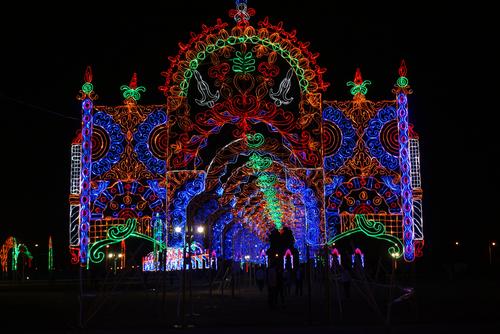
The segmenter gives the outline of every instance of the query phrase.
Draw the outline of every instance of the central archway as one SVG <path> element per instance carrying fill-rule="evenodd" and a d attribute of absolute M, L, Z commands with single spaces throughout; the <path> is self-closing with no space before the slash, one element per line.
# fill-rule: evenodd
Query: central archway
<path fill-rule="evenodd" d="M 308 44 L 298 41 L 295 31 L 287 32 L 281 23 L 273 26 L 267 18 L 252 26 L 245 8 L 233 12 L 236 23 L 233 27 L 219 19 L 214 27 L 203 26 L 202 33 L 192 35 L 187 44 L 179 44 L 180 50 L 176 57 L 170 57 L 170 67 L 164 74 L 166 81 L 162 89 L 167 98 L 168 127 L 167 166 L 167 196 L 169 224 L 169 246 L 183 246 L 186 231 L 193 231 L 194 225 L 204 225 L 209 235 L 204 241 L 208 247 L 222 255 L 225 241 L 245 237 L 266 245 L 271 229 L 290 228 L 295 238 L 295 245 L 304 260 L 306 245 L 317 248 L 326 242 L 324 215 L 321 93 L 327 87 L 322 78 L 323 70 L 316 63 L 317 54 L 310 52 Z M 232 257 L 235 252 L 224 252 Z"/>

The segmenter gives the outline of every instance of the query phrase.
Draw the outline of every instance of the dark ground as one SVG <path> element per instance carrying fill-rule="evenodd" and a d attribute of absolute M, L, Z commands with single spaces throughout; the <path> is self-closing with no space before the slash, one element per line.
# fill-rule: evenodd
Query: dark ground
<path fill-rule="evenodd" d="M 85 282 L 82 315 L 84 329 L 80 329 L 79 279 L 63 279 L 61 273 L 55 273 L 53 280 L 34 280 L 15 282 L 5 279 L 0 282 L 0 299 L 2 306 L 0 320 L 3 329 L 9 329 L 19 333 L 153 333 L 179 331 L 202 333 L 302 333 L 309 332 L 364 333 L 498 333 L 500 329 L 500 290 L 498 286 L 500 272 L 497 267 L 486 267 L 477 270 L 460 264 L 443 267 L 434 274 L 405 273 L 401 267 L 396 276 L 396 287 L 391 292 L 390 275 L 380 270 L 376 284 L 372 278 L 361 278 L 352 282 L 351 299 L 346 299 L 337 281 L 331 276 L 328 287 L 324 284 L 325 276 L 319 271 L 313 275 L 311 294 L 311 313 L 308 308 L 308 291 L 305 283 L 303 296 L 295 296 L 293 284 L 291 294 L 285 297 L 285 305 L 271 310 L 267 303 L 267 289 L 260 293 L 256 286 L 249 281 L 248 274 L 243 274 L 233 296 L 230 281 L 222 293 L 219 278 L 214 285 L 213 294 L 210 298 L 205 274 L 198 272 L 193 276 L 192 303 L 189 303 L 189 290 L 186 290 L 186 328 L 177 328 L 182 324 L 180 275 L 176 274 L 163 281 L 163 276 L 151 275 L 147 277 L 137 272 L 113 276 L 111 272 L 103 279 Z M 405 294 L 400 287 L 414 287 L 414 293 L 407 299 L 393 303 L 388 317 L 388 301 Z M 331 295 L 329 306 L 326 296 Z M 162 282 L 166 282 L 164 295 Z"/>

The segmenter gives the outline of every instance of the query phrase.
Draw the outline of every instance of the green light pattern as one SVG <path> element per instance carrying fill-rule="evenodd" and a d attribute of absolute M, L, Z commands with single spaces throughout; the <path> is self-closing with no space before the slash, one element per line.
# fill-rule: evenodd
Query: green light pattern
<path fill-rule="evenodd" d="M 263 192 L 266 203 L 266 207 L 273 222 L 276 228 L 279 230 L 282 228 L 282 216 L 281 207 L 279 202 L 276 196 L 276 190 L 273 185 L 276 183 L 277 179 L 276 175 L 271 173 L 261 173 L 258 177 L 257 183 Z"/>
<path fill-rule="evenodd" d="M 151 242 L 158 245 L 159 250 L 164 250 L 166 246 L 163 241 L 159 241 L 146 235 L 136 232 L 137 220 L 129 218 L 125 224 L 110 227 L 107 231 L 107 238 L 96 242 L 89 247 L 89 259 L 95 263 L 99 263 L 103 261 L 105 257 L 104 253 L 101 249 L 107 245 L 119 243 L 124 240 L 130 237 L 135 237 L 143 239 Z"/>
<path fill-rule="evenodd" d="M 236 51 L 236 57 L 232 59 L 233 63 L 232 70 L 237 73 L 241 73 L 246 74 L 255 71 L 256 67 L 255 66 L 256 61 L 253 57 L 253 53 L 251 52 L 247 52 L 243 55 L 240 51 Z"/>
<path fill-rule="evenodd" d="M 20 251 L 20 250 L 17 243 L 15 239 L 14 240 L 14 245 L 12 249 L 12 271 L 17 271 L 17 262 Z"/>
<path fill-rule="evenodd" d="M 252 153 L 246 166 L 253 169 L 257 176 L 256 184 L 259 186 L 264 196 L 264 200 L 266 201 L 266 208 L 271 219 L 278 230 L 282 230 L 282 219 L 283 217 L 280 204 L 278 199 L 276 196 L 276 190 L 274 186 L 278 180 L 276 175 L 273 173 L 263 171 L 271 167 L 273 162 L 271 158 L 257 153 Z M 258 142 L 264 141 L 262 134 L 256 134 L 253 136 L 248 134 L 247 137 L 251 142 L 254 140 Z"/>
<path fill-rule="evenodd" d="M 154 248 L 153 249 L 153 253 L 155 256 L 155 263 L 158 263 L 158 257 L 160 249 L 159 244 L 161 244 L 163 236 L 162 234 L 163 230 L 163 225 L 158 213 L 157 212 L 155 221 L 153 227 L 153 237 L 156 242 L 153 243 Z M 155 268 L 158 269 L 160 268 Z"/>
<path fill-rule="evenodd" d="M 88 82 L 87 82 L 82 85 L 82 90 L 85 94 L 90 95 L 90 94 L 93 90 L 93 86 L 92 83 Z"/>
<path fill-rule="evenodd" d="M 32 255 L 29 251 L 26 245 L 22 244 L 18 244 L 15 238 L 13 238 L 14 240 L 12 251 L 12 266 L 11 264 L 12 271 L 17 271 L 18 265 L 18 258 L 21 252 L 22 251 L 29 259 L 33 259 Z"/>
<path fill-rule="evenodd" d="M 403 88 L 407 87 L 409 83 L 408 79 L 404 76 L 402 76 L 397 79 L 397 86 L 401 88 Z"/>
<path fill-rule="evenodd" d="M 371 81 L 369 80 L 365 80 L 359 85 L 356 84 L 352 81 L 347 82 L 347 87 L 352 86 L 352 89 L 351 87 L 350 92 L 353 96 L 359 94 L 366 95 L 366 94 L 368 90 L 367 85 L 371 85 Z"/>
<path fill-rule="evenodd" d="M 266 156 L 262 156 L 262 155 L 256 153 L 252 153 L 253 154 L 249 157 L 249 161 L 246 164 L 247 167 L 255 170 L 260 171 L 264 170 L 268 168 L 272 165 L 272 159 Z"/>
<path fill-rule="evenodd" d="M 126 99 L 132 99 L 136 101 L 138 101 L 140 98 L 141 97 L 140 92 L 145 92 L 146 90 L 146 88 L 142 86 L 140 86 L 134 89 L 126 85 L 122 85 L 119 89 L 123 91 L 123 97 Z"/>
<path fill-rule="evenodd" d="M 248 134 L 246 135 L 247 139 L 247 144 L 250 149 L 256 149 L 261 146 L 263 145 L 265 140 L 263 135 L 259 133 L 254 133 L 256 134 Z"/>
<path fill-rule="evenodd" d="M 356 227 L 348 231 L 337 235 L 333 238 L 329 240 L 328 244 L 330 245 L 342 239 L 355 233 L 363 232 L 367 236 L 373 238 L 386 241 L 392 244 L 388 249 L 388 253 L 394 258 L 400 258 L 403 254 L 403 245 L 400 239 L 392 235 L 386 233 L 386 229 L 383 223 L 372 220 L 368 220 L 365 215 L 361 214 L 356 214 L 355 219 Z"/>
<path fill-rule="evenodd" d="M 226 39 L 218 39 L 214 44 L 210 44 L 202 51 L 198 52 L 196 56 L 189 62 L 189 68 L 186 68 L 183 73 L 183 79 L 179 85 L 181 91 L 178 96 L 187 96 L 190 80 L 193 75 L 193 71 L 197 69 L 200 64 L 206 57 L 212 53 L 229 45 L 233 45 L 247 43 L 262 45 L 280 54 L 289 64 L 293 69 L 299 80 L 299 85 L 302 92 L 309 93 L 308 87 L 309 83 L 305 76 L 305 70 L 300 66 L 298 58 L 292 56 L 290 51 L 286 50 L 281 44 L 270 41 L 269 38 L 262 38 L 259 36 L 254 35 L 252 36 L 245 35 L 241 36 L 230 36 Z"/>
<path fill-rule="evenodd" d="M 258 177 L 257 184 L 260 187 L 264 188 L 273 186 L 276 183 L 277 179 L 276 175 L 271 173 L 260 173 Z"/>
<path fill-rule="evenodd" d="M 49 254 L 48 256 L 49 260 L 48 265 L 48 269 L 49 271 L 53 271 L 54 270 L 53 259 L 53 250 L 51 247 L 49 250 Z"/>
<path fill-rule="evenodd" d="M 48 271 L 52 271 L 54 270 L 53 255 L 53 250 L 52 246 L 51 239 L 50 240 L 48 254 Z"/>

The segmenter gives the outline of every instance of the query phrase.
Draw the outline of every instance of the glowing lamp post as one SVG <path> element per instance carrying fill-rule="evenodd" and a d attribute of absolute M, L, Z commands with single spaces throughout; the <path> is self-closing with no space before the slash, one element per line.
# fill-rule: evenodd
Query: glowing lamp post
<path fill-rule="evenodd" d="M 117 265 L 117 261 L 119 258 L 121 259 L 123 255 L 122 253 L 109 253 L 108 256 L 109 259 L 113 259 L 113 269 L 114 275 L 116 275 Z"/>
<path fill-rule="evenodd" d="M 183 254 L 182 277 L 182 307 L 181 312 L 182 326 L 185 327 L 186 303 L 186 269 L 187 263 L 186 259 L 188 258 L 189 264 L 189 270 L 190 274 L 189 281 L 189 299 L 191 307 L 191 315 L 193 315 L 192 293 L 191 276 L 192 265 L 191 256 L 191 248 L 194 235 L 194 229 L 192 225 L 186 227 L 185 237 L 185 241 L 183 247 Z M 199 234 L 203 234 L 205 230 L 204 226 L 198 225 L 195 230 Z M 176 226 L 173 230 L 179 234 L 181 228 L 179 226 L 179 232 Z M 186 245 L 186 237 L 187 239 L 187 248 Z"/>
<path fill-rule="evenodd" d="M 397 269 L 397 260 L 400 256 L 400 253 L 398 252 L 394 252 L 390 254 L 393 260 L 393 263 L 394 269 Z"/>
<path fill-rule="evenodd" d="M 489 264 L 492 265 L 492 256 L 493 248 L 496 247 L 496 242 L 492 241 L 494 242 L 490 242 L 489 245 L 488 250 L 489 248 Z"/>

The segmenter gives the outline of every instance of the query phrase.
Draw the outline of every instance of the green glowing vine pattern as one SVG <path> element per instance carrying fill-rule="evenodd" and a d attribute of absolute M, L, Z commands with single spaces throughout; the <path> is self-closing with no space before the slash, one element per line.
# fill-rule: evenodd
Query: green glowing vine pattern
<path fill-rule="evenodd" d="M 366 95 L 366 94 L 368 90 L 367 86 L 371 84 L 371 82 L 370 80 L 366 80 L 359 84 L 354 83 L 356 82 L 351 81 L 347 82 L 347 86 L 350 87 L 352 86 L 351 90 L 350 88 L 350 93 L 354 96 L 358 94 Z"/>
<path fill-rule="evenodd" d="M 146 88 L 142 86 L 140 86 L 136 88 L 132 88 L 126 85 L 122 85 L 119 89 L 123 91 L 123 97 L 126 99 L 132 99 L 136 101 L 138 101 L 141 97 L 140 93 L 142 92 L 143 94 L 146 90 Z"/>
<path fill-rule="evenodd" d="M 236 52 L 236 57 L 232 59 L 233 63 L 233 64 L 232 68 L 235 73 L 241 73 L 246 74 L 255 71 L 256 68 L 255 65 L 256 62 L 253 56 L 252 52 L 247 52 L 243 54 L 239 51 Z"/>
<path fill-rule="evenodd" d="M 214 52 L 227 46 L 246 43 L 259 44 L 271 49 L 281 55 L 294 69 L 294 71 L 298 78 L 300 87 L 303 92 L 309 93 L 308 87 L 309 83 L 305 76 L 305 70 L 299 65 L 299 60 L 295 57 L 279 43 L 273 42 L 267 38 L 262 38 L 256 35 L 250 36 L 244 35 L 242 36 L 230 36 L 226 39 L 219 39 L 213 44 L 209 44 L 204 50 L 197 53 L 196 57 L 189 62 L 189 68 L 185 69 L 183 75 L 183 79 L 178 86 L 181 88 L 180 96 L 187 96 L 190 80 L 193 76 L 194 72 L 205 58 Z M 247 52 L 244 56 L 237 53 L 237 57 L 233 61 L 233 71 L 237 72 L 241 70 L 242 74 L 245 69 L 249 72 L 255 70 L 255 66 L 251 65 L 255 63 L 255 59 L 248 59 L 253 56 L 251 52 Z M 239 63 L 234 62 L 237 58 L 245 62 L 245 67 L 240 66 Z M 249 60 L 253 60 L 252 64 Z"/>
<path fill-rule="evenodd" d="M 18 244 L 18 243 L 14 241 L 14 245 L 12 251 L 12 269 L 13 271 L 17 271 L 18 265 L 19 256 L 22 251 L 28 259 L 33 259 L 33 257 L 26 245 L 22 244 Z"/>
<path fill-rule="evenodd" d="M 129 218 L 125 224 L 110 227 L 107 231 L 107 238 L 96 242 L 89 247 L 89 256 L 91 261 L 95 263 L 99 263 L 103 261 L 105 256 L 104 252 L 102 250 L 105 246 L 118 243 L 130 237 L 135 237 L 143 239 L 151 242 L 155 244 L 159 247 L 159 250 L 163 250 L 166 246 L 165 247 L 165 243 L 155 239 L 143 234 L 136 232 L 137 220 Z"/>
<path fill-rule="evenodd" d="M 247 140 L 247 144 L 250 149 L 256 149 L 261 146 L 263 145 L 265 140 L 263 135 L 259 133 L 254 133 L 256 134 L 247 134 L 246 136 Z"/>
<path fill-rule="evenodd" d="M 272 165 L 272 159 L 266 156 L 262 156 L 262 155 L 256 153 L 252 153 L 253 154 L 249 157 L 249 161 L 246 164 L 248 168 L 251 168 L 257 171 L 262 171 L 268 168 Z"/>
<path fill-rule="evenodd" d="M 281 230 L 282 226 L 282 213 L 280 204 L 278 199 L 276 195 L 276 189 L 274 186 L 277 179 L 275 174 L 265 172 L 259 174 L 258 177 L 257 183 L 260 187 L 266 201 L 266 206 L 270 216 L 277 230 Z"/>
<path fill-rule="evenodd" d="M 280 203 L 276 195 L 276 190 L 275 185 L 277 181 L 276 174 L 264 171 L 271 167 L 273 160 L 268 157 L 254 152 L 249 158 L 246 166 L 252 169 L 256 172 L 257 178 L 256 182 L 263 194 L 266 202 L 266 208 L 275 226 L 279 231 L 282 227 L 282 217 L 283 219 Z M 257 133 L 253 135 L 247 134 L 248 147 L 256 148 L 262 145 L 264 141 L 262 134 Z"/>
<path fill-rule="evenodd" d="M 394 258 L 400 258 L 403 254 L 403 245 L 400 239 L 396 237 L 386 233 L 386 229 L 383 223 L 372 220 L 368 220 L 365 215 L 361 214 L 357 214 L 355 217 L 356 228 L 350 230 L 341 234 L 339 234 L 329 241 L 330 245 L 339 240 L 356 233 L 362 232 L 367 236 L 373 238 L 386 241 L 392 244 L 388 249 L 389 254 Z"/>

